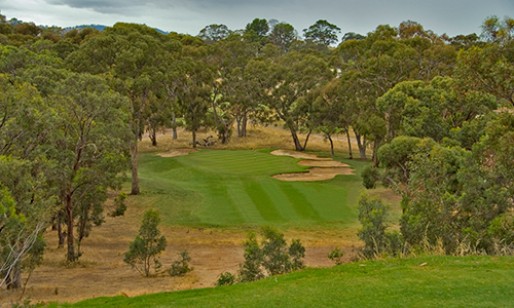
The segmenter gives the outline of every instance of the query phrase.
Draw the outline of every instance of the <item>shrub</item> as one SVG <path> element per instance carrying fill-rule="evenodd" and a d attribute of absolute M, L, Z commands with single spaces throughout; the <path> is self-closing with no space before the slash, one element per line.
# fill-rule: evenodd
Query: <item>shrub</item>
<path fill-rule="evenodd" d="M 383 252 L 386 245 L 385 225 L 384 221 L 386 214 L 386 208 L 380 199 L 370 199 L 367 195 L 362 195 L 359 201 L 359 213 L 358 218 L 362 226 L 358 233 L 359 238 L 364 241 L 363 255 L 367 258 L 372 258 Z"/>
<path fill-rule="evenodd" d="M 191 257 L 190 257 L 188 252 L 184 250 L 179 254 L 180 258 L 179 260 L 173 262 L 168 272 L 170 276 L 183 276 L 189 272 L 193 270 L 193 268 L 189 266 L 189 262 L 191 261 Z"/>
<path fill-rule="evenodd" d="M 328 254 L 328 258 L 333 261 L 336 265 L 338 265 L 342 264 L 342 258 L 344 254 L 342 250 L 339 248 L 335 248 Z"/>
<path fill-rule="evenodd" d="M 304 267 L 303 259 L 305 256 L 305 249 L 303 245 L 301 243 L 299 239 L 294 239 L 291 244 L 289 248 L 289 255 L 291 258 L 291 270 L 293 271 L 301 269 Z"/>
<path fill-rule="evenodd" d="M 366 166 L 368 167 L 364 168 L 361 175 L 363 180 L 363 186 L 367 189 L 372 189 L 376 187 L 376 183 L 380 178 L 380 174 L 378 169 L 374 167 L 370 166 Z"/>
<path fill-rule="evenodd" d="M 127 208 L 125 201 L 127 196 L 125 193 L 121 192 L 115 197 L 114 201 L 114 205 L 115 207 L 112 213 L 111 212 L 111 217 L 114 217 L 123 216 Z"/>
<path fill-rule="evenodd" d="M 240 278 L 242 282 L 250 281 L 254 281 L 263 278 L 264 276 L 262 268 L 263 256 L 262 252 L 257 241 L 255 233 L 250 233 L 247 239 L 244 244 L 244 255 L 245 261 L 240 267 Z"/>
<path fill-rule="evenodd" d="M 223 274 L 222 272 L 218 278 L 216 285 L 217 286 L 233 285 L 234 284 L 236 279 L 235 275 L 229 272 L 224 272 Z"/>
<path fill-rule="evenodd" d="M 263 228 L 261 233 L 263 238 L 261 246 L 259 243 L 255 234 L 251 233 L 245 243 L 245 260 L 240 269 L 240 277 L 241 281 L 253 281 L 262 278 L 266 275 L 273 275 L 285 273 L 300 269 L 304 267 L 303 260 L 305 253 L 305 249 L 298 239 L 293 240 L 288 248 L 283 234 L 271 228 Z"/>
<path fill-rule="evenodd" d="M 280 274 L 288 272 L 291 266 L 290 263 L 290 257 L 288 253 L 287 244 L 282 234 L 271 228 L 264 228 L 262 232 L 264 237 L 262 252 L 264 258 L 262 264 L 271 276 L 272 275 Z"/>
<path fill-rule="evenodd" d="M 143 275 L 147 277 L 152 274 L 152 267 L 155 274 L 160 270 L 161 266 L 158 256 L 166 247 L 166 239 L 161 234 L 157 227 L 160 221 L 160 218 L 158 212 L 154 210 L 149 210 L 144 213 L 143 220 L 139 232 L 134 241 L 130 244 L 129 249 L 124 256 L 124 261 Z"/>

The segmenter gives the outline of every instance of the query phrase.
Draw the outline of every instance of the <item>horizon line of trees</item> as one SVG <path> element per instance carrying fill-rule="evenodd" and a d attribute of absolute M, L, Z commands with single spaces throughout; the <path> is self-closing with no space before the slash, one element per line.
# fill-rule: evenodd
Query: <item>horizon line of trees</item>
<path fill-rule="evenodd" d="M 177 137 L 177 127 L 182 126 L 191 132 L 191 146 L 197 146 L 196 133 L 202 127 L 214 128 L 221 143 L 229 143 L 234 125 L 239 138 L 245 138 L 249 121 L 264 125 L 279 121 L 290 132 L 293 146 L 298 151 L 306 150 L 311 133 L 322 133 L 329 141 L 334 155 L 333 138 L 342 135 L 346 137 L 352 159 L 351 134 L 355 135 L 360 159 L 369 159 L 390 171 L 389 181 L 402 194 L 405 214 L 417 207 L 415 197 L 424 195 L 423 204 L 454 192 L 456 210 L 467 223 L 476 212 L 461 209 L 478 206 L 484 218 L 481 223 L 462 224 L 454 227 L 455 235 L 462 225 L 483 237 L 489 227 L 498 216 L 512 218 L 512 163 L 508 158 L 512 113 L 496 113 L 500 106 L 511 110 L 514 105 L 514 20 L 491 17 L 484 22 L 482 35 L 439 36 L 412 21 L 404 22 L 397 28 L 382 24 L 366 35 L 345 35 L 342 43 L 332 48 L 341 29 L 322 19 L 304 31 L 305 40 L 300 40 L 292 25 L 256 18 L 242 31 L 230 31 L 221 25 L 209 25 L 196 37 L 177 33 L 163 34 L 145 25 L 118 23 L 101 32 L 93 29 L 72 30 L 64 33 L 58 28 L 41 28 L 29 23 L 10 24 L 0 15 L 0 239 L 0 285 L 15 288 L 21 286 L 21 271 L 33 269 L 40 262 L 44 247 L 42 235 L 49 225 L 55 229 L 61 246 L 66 246 L 66 260 L 76 262 L 81 255 L 80 244 L 94 226 L 102 223 L 105 200 L 120 188 L 125 170 L 131 171 L 131 194 L 138 194 L 138 140 L 147 132 L 155 146 L 158 142 L 156 132 L 165 126 L 173 130 L 172 139 Z M 476 192 L 485 194 L 470 198 L 471 191 L 452 189 L 453 181 L 427 195 L 431 184 L 420 190 L 419 180 L 411 164 L 427 157 L 427 149 L 435 150 L 476 156 L 473 164 L 454 156 L 462 175 L 459 188 L 476 182 Z M 410 228 L 424 232 L 435 220 L 427 220 L 425 228 Z M 426 212 L 417 211 L 416 217 L 425 217 Z M 455 173 L 456 161 L 447 170 Z M 466 172 L 473 165 L 475 175 Z M 493 194 L 501 190 L 501 199 Z"/>

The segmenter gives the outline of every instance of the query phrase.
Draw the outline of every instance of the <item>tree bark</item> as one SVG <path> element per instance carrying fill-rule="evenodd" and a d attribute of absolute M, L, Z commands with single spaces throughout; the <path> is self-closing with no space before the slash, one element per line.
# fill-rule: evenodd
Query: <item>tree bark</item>
<path fill-rule="evenodd" d="M 365 137 L 363 142 L 362 138 L 363 139 L 361 135 L 357 133 L 355 133 L 359 150 L 360 158 L 363 159 L 367 159 L 366 150 Z"/>
<path fill-rule="evenodd" d="M 150 128 L 149 137 L 150 137 L 152 146 L 157 146 L 157 144 L 156 129 L 153 127 Z"/>
<path fill-rule="evenodd" d="M 246 113 L 245 113 L 242 119 L 241 133 L 240 137 L 246 137 L 247 135 L 247 129 L 248 117 Z"/>
<path fill-rule="evenodd" d="M 176 117 L 175 112 L 173 112 L 172 115 L 172 138 L 173 140 L 177 140 L 178 138 L 177 130 Z"/>
<path fill-rule="evenodd" d="M 310 136 L 312 132 L 312 129 L 310 129 L 307 135 L 302 148 L 304 149 L 302 151 L 306 149 Z"/>
<path fill-rule="evenodd" d="M 66 210 L 67 238 L 67 261 L 70 262 L 74 262 L 78 259 L 75 253 L 74 242 L 74 227 L 73 206 L 70 193 L 66 196 Z"/>
<path fill-rule="evenodd" d="M 348 148 L 349 159 L 353 159 L 353 156 L 352 147 L 350 135 L 349 129 L 349 127 L 346 131 L 347 138 Z"/>
<path fill-rule="evenodd" d="M 58 239 L 58 248 L 60 248 L 64 247 L 65 238 L 66 236 L 62 229 L 62 223 L 63 225 L 62 219 L 62 215 L 60 212 L 58 215 L 57 227 Z"/>
<path fill-rule="evenodd" d="M 196 146 L 196 130 L 193 129 L 192 132 L 192 147 L 195 148 L 196 148 L 197 144 Z"/>
<path fill-rule="evenodd" d="M 327 134 L 327 137 L 330 143 L 330 150 L 331 156 L 333 159 L 335 155 L 334 148 L 334 144 L 332 138 L 330 134 Z"/>
<path fill-rule="evenodd" d="M 293 127 L 289 126 L 291 134 L 295 146 L 295 150 L 298 151 L 303 151 L 304 149 L 301 144 L 296 131 Z"/>
<path fill-rule="evenodd" d="M 132 174 L 131 189 L 131 194 L 134 195 L 138 195 L 140 192 L 138 173 L 138 147 L 137 140 L 136 138 L 131 146 L 131 169 Z"/>

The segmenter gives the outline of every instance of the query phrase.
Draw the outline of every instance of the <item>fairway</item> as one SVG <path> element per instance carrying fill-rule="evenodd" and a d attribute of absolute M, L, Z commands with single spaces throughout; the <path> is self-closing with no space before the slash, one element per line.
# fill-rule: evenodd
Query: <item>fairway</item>
<path fill-rule="evenodd" d="M 289 157 L 279 157 L 271 155 L 269 150 L 203 150 L 184 156 L 168 158 L 150 154 L 142 155 L 140 161 L 140 178 L 143 194 L 131 198 L 131 205 L 146 208 L 152 207 L 159 210 L 164 223 L 170 225 L 215 226 L 225 227 L 236 226 L 252 226 L 271 225 L 288 227 L 331 226 L 349 226 L 357 223 L 357 201 L 362 188 L 358 170 L 365 164 L 361 162 L 344 161 L 357 170 L 354 175 L 337 176 L 334 180 L 319 182 L 285 182 L 271 178 L 275 174 L 308 171 L 307 167 L 298 166 L 297 159 Z"/>

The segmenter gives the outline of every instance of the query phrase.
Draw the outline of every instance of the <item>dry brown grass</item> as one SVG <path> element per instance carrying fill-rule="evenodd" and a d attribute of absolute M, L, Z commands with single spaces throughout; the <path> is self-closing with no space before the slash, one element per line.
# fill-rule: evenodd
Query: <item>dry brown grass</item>
<path fill-rule="evenodd" d="M 218 142 L 214 145 L 206 148 L 217 149 L 260 149 L 265 148 L 294 150 L 294 145 L 289 131 L 279 126 L 272 125 L 267 127 L 259 126 L 249 126 L 247 136 L 243 138 L 232 136 L 229 143 L 225 145 Z M 191 149 L 191 133 L 182 129 L 178 129 L 178 140 L 172 140 L 171 130 L 163 130 L 157 135 L 158 146 L 152 146 L 149 138 L 146 134 L 140 144 L 140 152 L 167 152 L 178 149 Z M 329 143 L 322 135 L 313 133 L 310 137 L 307 146 L 307 150 L 330 152 L 330 147 Z M 344 156 L 348 156 L 348 148 L 345 134 L 333 136 L 336 152 Z M 216 132 L 209 130 L 202 130 L 197 133 L 197 140 L 200 142 L 210 136 L 216 137 Z M 354 157 L 358 157 L 357 143 L 353 139 L 352 146 Z M 306 135 L 300 133 L 299 136 L 302 143 Z M 197 148 L 204 148 L 202 145 Z"/>

